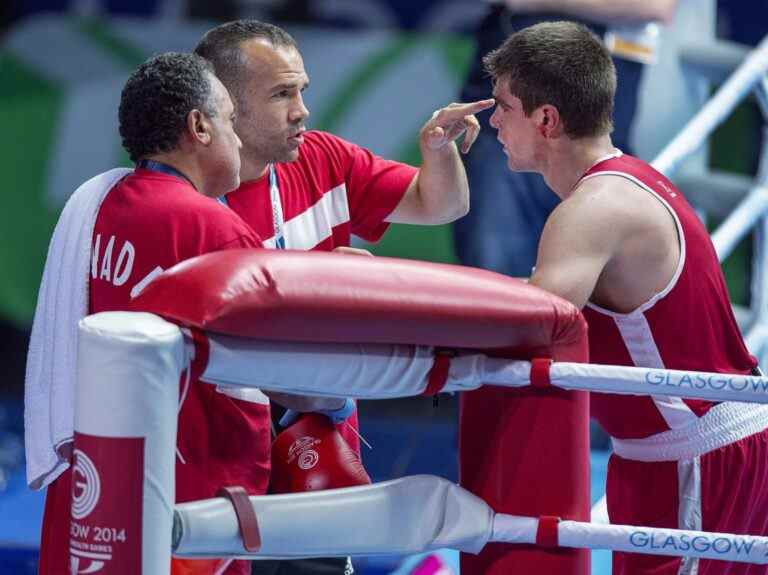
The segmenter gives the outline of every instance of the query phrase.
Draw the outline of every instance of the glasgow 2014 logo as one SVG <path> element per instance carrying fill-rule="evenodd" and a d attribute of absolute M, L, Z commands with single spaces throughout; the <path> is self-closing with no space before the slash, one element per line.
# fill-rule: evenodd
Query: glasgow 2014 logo
<path fill-rule="evenodd" d="M 99 500 L 101 489 L 100 478 L 96 467 L 90 458 L 81 450 L 75 448 L 74 453 L 73 482 L 73 492 L 72 515 L 73 519 L 82 519 L 88 516 L 95 508 Z"/>

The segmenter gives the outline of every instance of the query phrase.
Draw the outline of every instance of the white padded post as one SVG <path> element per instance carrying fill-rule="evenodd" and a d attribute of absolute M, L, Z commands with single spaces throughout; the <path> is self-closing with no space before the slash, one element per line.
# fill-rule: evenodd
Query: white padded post
<path fill-rule="evenodd" d="M 180 504 L 176 507 L 174 554 L 184 557 L 238 556 L 256 558 L 272 557 L 291 558 L 302 557 L 392 554 L 408 554 L 448 547 L 477 554 L 490 538 L 494 514 L 490 507 L 478 497 L 447 480 L 430 475 L 419 475 L 369 485 L 300 493 L 249 497 L 258 521 L 261 543 L 259 552 L 249 554 L 244 550 L 234 509 L 228 499 L 216 498 Z"/>
<path fill-rule="evenodd" d="M 80 322 L 77 378 L 73 478 L 73 502 L 70 541 L 72 572 L 97 572 L 101 575 L 143 575 L 169 573 L 173 506 L 175 500 L 174 471 L 179 379 L 185 364 L 184 339 L 178 327 L 154 315 L 144 313 L 106 312 L 87 317 Z"/>

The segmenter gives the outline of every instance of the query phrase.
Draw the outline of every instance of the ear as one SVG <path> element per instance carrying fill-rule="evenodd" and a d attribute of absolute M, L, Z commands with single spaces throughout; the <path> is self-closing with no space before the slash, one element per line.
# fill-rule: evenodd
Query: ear
<path fill-rule="evenodd" d="M 536 116 L 537 129 L 542 136 L 549 139 L 558 137 L 563 133 L 563 128 L 559 111 L 555 106 L 546 104 L 539 107 L 534 113 Z"/>
<path fill-rule="evenodd" d="M 212 138 L 211 129 L 211 124 L 209 118 L 199 110 L 194 109 L 187 114 L 187 134 L 191 139 L 193 143 L 198 143 L 206 146 L 210 144 Z"/>

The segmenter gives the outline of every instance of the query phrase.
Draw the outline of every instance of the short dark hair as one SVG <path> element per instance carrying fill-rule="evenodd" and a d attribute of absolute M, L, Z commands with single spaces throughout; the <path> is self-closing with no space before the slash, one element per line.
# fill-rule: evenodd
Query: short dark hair
<path fill-rule="evenodd" d="M 198 55 L 211 62 L 217 76 L 230 91 L 239 95 L 242 80 L 245 76 L 245 61 L 242 55 L 241 44 L 246 41 L 254 39 L 262 39 L 267 41 L 274 47 L 293 48 L 298 50 L 297 44 L 293 37 L 280 27 L 267 23 L 251 19 L 243 19 L 222 24 L 208 31 L 199 42 L 194 51 Z"/>
<path fill-rule="evenodd" d="M 214 73 L 211 64 L 202 58 L 193 54 L 169 52 L 152 57 L 141 65 L 131 74 L 122 91 L 119 109 L 119 129 L 123 145 L 134 162 L 153 154 L 170 151 L 176 148 L 180 137 L 186 128 L 187 115 L 196 108 L 210 117 L 217 115 L 216 105 L 213 101 L 211 79 Z"/>
<path fill-rule="evenodd" d="M 486 55 L 483 60 L 487 72 L 497 81 L 502 78 L 508 81 L 510 92 L 521 100 L 525 114 L 529 115 L 541 105 L 550 104 L 557 108 L 563 121 L 565 133 L 573 138 L 590 137 L 607 134 L 612 131 L 613 102 L 616 89 L 616 72 L 611 56 L 599 38 L 585 26 L 574 22 L 558 21 L 533 25 L 510 35 L 500 47 Z"/>

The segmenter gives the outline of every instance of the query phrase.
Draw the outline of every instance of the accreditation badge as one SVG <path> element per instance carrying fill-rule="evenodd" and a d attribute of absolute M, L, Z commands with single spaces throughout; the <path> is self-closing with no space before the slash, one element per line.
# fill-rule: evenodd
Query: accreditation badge
<path fill-rule="evenodd" d="M 604 44 L 614 57 L 647 64 L 655 63 L 657 58 L 659 35 L 660 29 L 657 23 L 648 23 L 643 25 L 621 26 L 609 28 L 604 35 Z"/>

